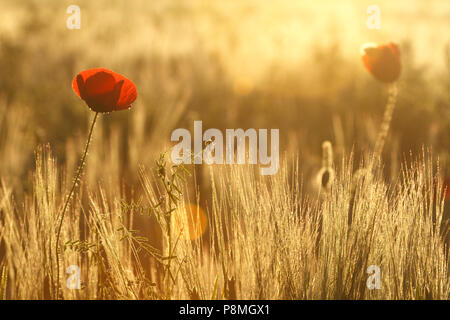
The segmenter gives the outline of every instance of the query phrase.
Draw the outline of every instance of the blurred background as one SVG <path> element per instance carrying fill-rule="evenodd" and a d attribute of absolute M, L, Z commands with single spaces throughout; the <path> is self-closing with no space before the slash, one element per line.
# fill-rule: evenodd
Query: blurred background
<path fill-rule="evenodd" d="M 181 127 L 193 130 L 193 120 L 203 120 L 203 128 L 280 128 L 280 156 L 299 157 L 301 171 L 306 179 L 314 175 L 321 166 L 321 143 L 328 139 L 334 144 L 335 162 L 354 151 L 356 158 L 373 147 L 387 98 L 387 89 L 363 69 L 359 50 L 363 43 L 394 41 L 401 46 L 403 70 L 399 85 L 398 102 L 384 154 L 386 162 L 386 177 L 396 177 L 403 161 L 411 154 L 420 154 L 423 146 L 432 149 L 435 157 L 439 157 L 444 176 L 450 174 L 450 2 L 446 0 L 369 1 L 361 0 L 264 0 L 198 0 L 182 1 L 136 0 L 130 1 L 0 0 L 0 177 L 19 192 L 27 190 L 27 177 L 34 165 L 34 152 L 39 144 L 49 143 L 62 168 L 71 174 L 76 167 L 85 139 L 92 113 L 71 89 L 72 78 L 82 70 L 95 67 L 109 68 L 130 78 L 137 86 L 138 98 L 131 110 L 104 115 L 99 120 L 88 162 L 87 175 L 90 182 L 103 181 L 107 184 L 135 184 L 139 164 L 152 166 L 159 153 L 169 148 L 171 131 Z M 81 8 L 81 30 L 68 30 L 66 8 L 73 3 Z M 377 4 L 381 10 L 381 30 L 371 30 L 366 26 L 368 5 Z"/>

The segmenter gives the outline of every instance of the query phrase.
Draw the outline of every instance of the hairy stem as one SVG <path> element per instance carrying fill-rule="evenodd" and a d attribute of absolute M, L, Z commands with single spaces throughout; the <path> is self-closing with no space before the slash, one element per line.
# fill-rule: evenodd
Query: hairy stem
<path fill-rule="evenodd" d="M 72 198 L 74 192 L 77 184 L 81 176 L 82 171 L 85 163 L 88 151 L 89 146 L 91 141 L 94 127 L 98 116 L 98 112 L 96 112 L 91 125 L 89 132 L 88 137 L 83 154 L 81 160 L 80 164 L 77 171 L 70 191 L 63 208 L 57 229 L 56 242 L 56 252 L 57 274 L 56 280 L 57 282 L 57 288 L 56 293 L 59 298 L 60 286 L 60 276 L 59 253 L 59 243 L 62 226 L 66 211 L 71 198 Z"/>
<path fill-rule="evenodd" d="M 383 150 L 387 135 L 389 131 L 393 112 L 395 108 L 398 90 L 397 83 L 390 84 L 389 91 L 388 101 L 387 103 L 383 118 L 383 121 L 379 132 L 377 138 L 375 145 L 373 157 L 373 161 L 378 164 Z"/>

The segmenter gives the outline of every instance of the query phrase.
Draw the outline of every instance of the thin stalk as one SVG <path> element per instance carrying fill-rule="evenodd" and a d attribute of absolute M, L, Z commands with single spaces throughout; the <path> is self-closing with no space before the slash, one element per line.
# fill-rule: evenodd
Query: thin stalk
<path fill-rule="evenodd" d="M 88 136 L 83 155 L 82 156 L 81 161 L 74 179 L 71 189 L 67 198 L 65 202 L 57 230 L 56 243 L 56 252 L 57 274 L 56 280 L 57 282 L 57 297 L 59 297 L 60 285 L 60 276 L 59 253 L 59 243 L 62 226 L 65 215 L 69 202 L 72 197 L 75 190 L 77 184 L 80 178 L 86 159 L 88 151 L 89 146 L 91 141 L 94 127 L 98 116 L 98 112 L 96 112 L 91 125 Z"/>
<path fill-rule="evenodd" d="M 170 300 L 170 284 L 171 270 L 172 244 L 172 230 L 171 226 L 172 222 L 171 217 L 172 219 L 172 210 L 173 212 L 172 205 L 173 201 L 170 195 L 172 192 L 172 185 L 171 183 L 169 188 L 164 184 L 166 191 L 169 195 L 169 213 L 167 221 L 168 221 L 167 226 L 168 251 L 167 255 L 168 259 L 165 272 L 163 277 L 164 277 L 165 284 L 166 286 L 165 290 L 166 300 Z"/>
<path fill-rule="evenodd" d="M 397 83 L 390 84 L 389 91 L 388 101 L 387 103 L 383 118 L 383 121 L 379 132 L 377 138 L 375 145 L 373 157 L 373 161 L 376 165 L 379 162 L 391 124 L 393 111 L 394 111 L 396 103 L 398 90 Z"/>

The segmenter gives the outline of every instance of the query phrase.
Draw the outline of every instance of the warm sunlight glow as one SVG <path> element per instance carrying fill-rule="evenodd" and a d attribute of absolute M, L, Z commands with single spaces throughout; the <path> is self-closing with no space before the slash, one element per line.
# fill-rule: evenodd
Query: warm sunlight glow
<path fill-rule="evenodd" d="M 181 205 L 177 210 L 175 210 L 172 216 L 172 224 L 175 237 L 179 236 L 183 239 L 188 240 L 195 240 L 201 237 L 205 233 L 207 226 L 207 219 L 206 215 L 201 208 L 193 204 Z"/>

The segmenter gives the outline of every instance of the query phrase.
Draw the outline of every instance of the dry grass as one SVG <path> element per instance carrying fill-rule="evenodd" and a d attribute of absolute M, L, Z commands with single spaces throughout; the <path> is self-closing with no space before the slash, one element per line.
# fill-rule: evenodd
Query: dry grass
<path fill-rule="evenodd" d="M 159 166 L 158 174 L 142 170 L 141 175 L 145 201 L 108 194 L 103 187 L 88 192 L 88 205 L 81 204 L 82 195 L 79 190 L 63 224 L 62 243 L 66 244 L 61 258 L 63 299 L 224 299 L 448 299 L 449 288 L 448 259 L 442 233 L 443 203 L 441 187 L 430 160 L 421 159 L 405 169 L 397 183 L 387 184 L 377 175 L 354 180 L 352 162 L 343 160 L 329 193 L 316 199 L 306 199 L 303 194 L 296 165 L 283 163 L 277 176 L 261 178 L 252 167 L 241 166 L 211 167 L 211 197 L 207 205 L 208 231 L 200 240 L 186 240 L 171 230 L 168 216 L 173 209 L 185 200 L 180 193 L 163 187 L 180 168 L 166 168 L 165 176 L 161 175 L 163 164 Z M 0 233 L 5 254 L 2 260 L 8 271 L 7 297 L 13 299 L 34 299 L 55 298 L 56 264 L 54 257 L 56 223 L 64 198 L 59 182 L 63 179 L 48 148 L 38 150 L 32 190 L 23 203 L 16 203 L 11 189 L 3 182 L 0 194 L 2 218 Z M 65 270 L 69 265 L 79 265 L 83 282 L 81 290 L 67 290 Z M 133 217 L 140 216 L 158 221 L 159 235 L 134 231 Z M 382 271 L 382 289 L 370 291 L 366 286 L 368 265 L 379 265 Z M 173 183 L 187 194 L 193 191 L 177 177 Z"/>

